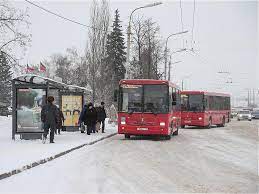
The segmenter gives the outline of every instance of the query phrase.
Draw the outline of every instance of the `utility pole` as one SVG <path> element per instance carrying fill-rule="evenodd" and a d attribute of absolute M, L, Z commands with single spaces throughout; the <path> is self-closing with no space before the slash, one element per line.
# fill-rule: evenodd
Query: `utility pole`
<path fill-rule="evenodd" d="M 170 57 L 169 67 L 168 76 L 168 81 L 172 80 L 171 79 L 171 66 L 174 64 L 182 62 L 183 61 L 177 61 L 172 63 L 171 60 L 171 55 Z"/>
<path fill-rule="evenodd" d="M 169 65 L 168 78 L 169 82 L 171 78 L 171 64 L 172 66 L 171 61 L 171 55 L 170 57 Z"/>
<path fill-rule="evenodd" d="M 250 90 L 248 88 L 247 95 L 247 107 L 251 106 L 250 105 L 250 97 L 249 93 L 250 95 Z"/>
<path fill-rule="evenodd" d="M 255 105 L 255 92 L 253 87 L 253 105 Z"/>
<path fill-rule="evenodd" d="M 164 69 L 164 78 L 166 81 L 167 77 L 167 54 L 168 50 L 167 46 L 169 38 L 175 35 L 183 34 L 189 32 L 187 31 L 184 31 L 180 32 L 171 34 L 167 37 L 166 42 L 164 53 L 165 60 Z"/>

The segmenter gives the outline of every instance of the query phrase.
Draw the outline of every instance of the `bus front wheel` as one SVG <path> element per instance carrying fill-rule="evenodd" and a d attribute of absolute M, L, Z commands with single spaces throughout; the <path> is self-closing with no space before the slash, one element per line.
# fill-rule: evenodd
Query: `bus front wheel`
<path fill-rule="evenodd" d="M 125 137 L 126 139 L 130 139 L 130 135 L 126 134 L 125 133 Z"/>

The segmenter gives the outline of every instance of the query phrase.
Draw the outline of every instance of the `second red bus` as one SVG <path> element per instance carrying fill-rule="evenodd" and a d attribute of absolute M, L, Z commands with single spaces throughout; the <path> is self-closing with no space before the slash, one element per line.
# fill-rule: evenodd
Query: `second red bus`
<path fill-rule="evenodd" d="M 181 91 L 181 127 L 183 128 L 186 126 L 195 126 L 211 128 L 212 125 L 220 126 L 224 127 L 226 123 L 230 121 L 230 109 L 231 111 L 230 103 L 230 95 L 221 93 L 217 93 L 201 91 Z"/>

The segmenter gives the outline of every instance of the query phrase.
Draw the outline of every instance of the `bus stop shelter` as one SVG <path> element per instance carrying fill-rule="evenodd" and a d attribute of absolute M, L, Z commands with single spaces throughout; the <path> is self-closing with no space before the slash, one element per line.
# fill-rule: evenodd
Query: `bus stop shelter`
<path fill-rule="evenodd" d="M 42 106 L 46 104 L 47 96 L 54 96 L 55 100 L 54 103 L 59 106 L 60 110 L 63 112 L 65 119 L 63 126 L 66 127 L 66 131 L 73 131 L 78 130 L 77 122 L 82 109 L 85 102 L 89 102 L 91 98 L 92 92 L 91 90 L 84 87 L 80 87 L 75 85 L 70 85 L 45 77 L 37 75 L 31 74 L 26 74 L 14 78 L 12 81 L 12 139 L 15 140 L 15 135 L 19 134 L 21 139 L 37 139 L 42 137 L 43 132 L 41 118 L 41 112 Z"/>

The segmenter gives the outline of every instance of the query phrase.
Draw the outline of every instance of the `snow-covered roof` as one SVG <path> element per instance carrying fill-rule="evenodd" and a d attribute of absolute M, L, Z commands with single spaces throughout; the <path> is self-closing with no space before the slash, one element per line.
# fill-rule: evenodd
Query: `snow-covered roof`
<path fill-rule="evenodd" d="M 18 82 L 24 83 L 39 84 L 47 84 L 47 83 L 51 86 L 61 89 L 77 89 L 89 92 L 92 92 L 92 90 L 87 88 L 74 85 L 69 85 L 55 80 L 50 78 L 37 75 L 33 74 L 25 74 L 18 76 L 12 79 Z"/>

